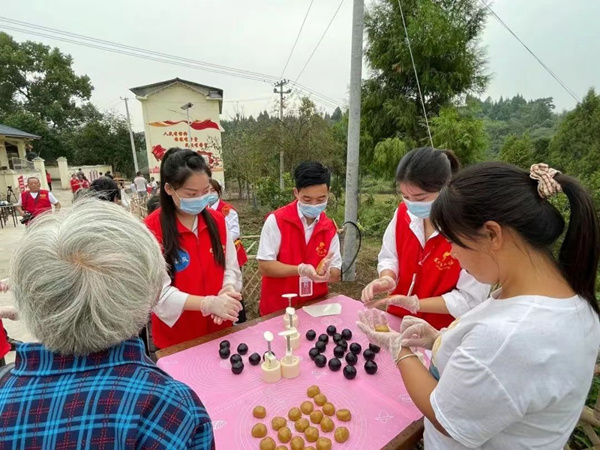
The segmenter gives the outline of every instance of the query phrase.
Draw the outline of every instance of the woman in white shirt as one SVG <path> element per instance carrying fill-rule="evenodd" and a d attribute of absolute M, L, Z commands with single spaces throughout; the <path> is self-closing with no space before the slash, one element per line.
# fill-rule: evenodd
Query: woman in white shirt
<path fill-rule="evenodd" d="M 591 383 L 600 340 L 599 310 L 595 295 L 595 285 L 600 249 L 600 232 L 591 197 L 577 181 L 541 164 L 533 165 L 530 173 L 504 163 L 485 163 L 472 166 L 457 174 L 434 203 L 431 216 L 434 227 L 451 242 L 453 257 L 480 282 L 503 286 L 491 298 L 463 315 L 445 330 L 439 331 L 417 318 L 405 317 L 400 332 L 376 332 L 375 327 L 387 321 L 382 311 L 370 310 L 360 314 L 359 326 L 373 342 L 389 350 L 401 374 L 409 395 L 425 417 L 425 449 L 562 449 L 577 422 Z M 564 230 L 565 220 L 548 199 L 562 191 L 570 203 L 570 222 L 557 261 L 550 250 Z M 427 371 L 410 347 L 433 348 L 431 366 Z"/>

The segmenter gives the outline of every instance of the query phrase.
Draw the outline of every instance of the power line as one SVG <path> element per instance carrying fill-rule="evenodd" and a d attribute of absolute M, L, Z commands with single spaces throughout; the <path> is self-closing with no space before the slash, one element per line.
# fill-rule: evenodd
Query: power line
<path fill-rule="evenodd" d="M 434 147 L 433 141 L 428 120 L 424 99 L 421 89 L 417 71 L 412 49 L 403 11 L 400 0 L 398 0 L 398 4 L 401 14 L 402 21 L 409 51 L 413 67 L 420 100 L 422 107 L 425 120 L 429 138 L 432 147 Z"/>
<path fill-rule="evenodd" d="M 306 63 L 300 72 L 296 79 L 294 83 L 296 83 L 304 72 L 318 48 L 323 39 L 338 13 L 341 8 L 341 7 L 345 0 L 341 0 L 340 3 L 333 16 L 322 35 L 317 44 Z"/>
<path fill-rule="evenodd" d="M 542 61 L 512 30 L 495 12 L 489 5 L 482 0 L 480 1 L 484 6 L 506 30 L 510 32 L 517 41 L 526 49 L 547 72 L 558 82 L 569 95 L 579 103 L 581 101 L 577 95 L 544 63 Z"/>
<path fill-rule="evenodd" d="M 300 36 L 306 21 L 310 11 L 313 4 L 314 0 L 311 0 L 309 6 L 302 23 L 296 38 L 290 53 L 285 65 L 282 71 L 280 78 L 283 79 L 284 73 L 287 68 L 292 56 L 295 49 Z"/>

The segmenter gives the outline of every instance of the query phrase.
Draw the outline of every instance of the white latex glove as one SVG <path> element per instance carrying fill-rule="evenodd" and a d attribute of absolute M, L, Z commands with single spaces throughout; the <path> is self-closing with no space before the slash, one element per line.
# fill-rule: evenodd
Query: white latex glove
<path fill-rule="evenodd" d="M 7 278 L 5 279 L 0 280 L 0 292 L 3 293 L 7 292 L 9 289 L 9 284 L 8 286 L 9 279 Z"/>
<path fill-rule="evenodd" d="M 385 325 L 389 328 L 386 313 L 377 309 L 368 309 L 358 312 L 359 321 L 356 324 L 362 332 L 366 334 L 370 342 L 388 351 L 392 358 L 396 366 L 402 347 L 401 343 L 402 339 L 401 334 L 391 329 L 387 332 L 374 331 L 376 327 Z"/>
<path fill-rule="evenodd" d="M 19 320 L 19 314 L 17 310 L 13 307 L 0 307 L 0 319 L 7 319 L 12 320 L 14 321 Z"/>
<path fill-rule="evenodd" d="M 330 269 L 331 262 L 333 259 L 334 254 L 331 251 L 318 265 L 316 269 L 317 270 L 317 274 L 321 276 L 325 276 L 329 273 Z"/>
<path fill-rule="evenodd" d="M 387 292 L 391 292 L 396 286 L 396 281 L 389 276 L 386 275 L 376 279 L 369 283 L 362 292 L 361 299 L 362 303 L 367 303 L 372 301 L 375 295 Z"/>
<path fill-rule="evenodd" d="M 323 283 L 328 282 L 329 278 L 329 271 L 323 276 L 319 276 L 316 271 L 313 265 L 307 264 L 302 263 L 298 265 L 298 272 L 299 276 L 304 277 L 311 279 L 315 283 Z"/>
<path fill-rule="evenodd" d="M 218 295 L 227 293 L 231 297 L 239 300 L 243 299 L 241 293 L 236 292 L 235 286 L 232 284 L 225 284 L 219 292 Z M 220 325 L 225 321 L 221 317 L 211 314 L 211 318 L 216 325 Z"/>
<path fill-rule="evenodd" d="M 224 293 L 217 296 L 207 296 L 202 299 L 200 303 L 200 309 L 204 316 L 213 315 L 218 317 L 224 320 L 237 321 L 239 312 L 243 308 L 239 300 L 231 296 L 233 294 L 237 294 L 241 300 L 241 294 L 235 293 Z"/>
<path fill-rule="evenodd" d="M 395 295 L 380 300 L 371 302 L 367 305 L 369 308 L 382 306 L 386 307 L 390 305 L 401 307 L 407 310 L 412 314 L 417 313 L 420 309 L 420 302 L 418 297 L 414 295 L 413 296 Z"/>
<path fill-rule="evenodd" d="M 407 316 L 403 318 L 400 330 L 402 339 L 401 343 L 403 347 L 409 347 L 413 348 L 417 347 L 431 350 L 436 340 L 444 330 L 440 331 L 435 328 L 423 319 L 411 316 Z"/>

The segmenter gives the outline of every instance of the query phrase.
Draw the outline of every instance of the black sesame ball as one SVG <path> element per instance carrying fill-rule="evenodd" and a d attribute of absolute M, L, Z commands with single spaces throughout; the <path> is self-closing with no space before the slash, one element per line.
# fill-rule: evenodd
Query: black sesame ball
<path fill-rule="evenodd" d="M 316 333 L 315 331 L 311 329 L 306 332 L 306 339 L 310 341 L 313 341 L 316 337 Z"/>
<path fill-rule="evenodd" d="M 332 336 L 337 333 L 335 332 L 337 331 L 335 326 L 333 325 L 329 325 L 331 326 L 328 326 L 326 331 L 329 336 Z"/>
<path fill-rule="evenodd" d="M 348 340 L 352 339 L 353 333 L 352 335 L 352 331 L 348 329 L 344 329 L 341 334 L 342 334 L 343 339 Z"/>

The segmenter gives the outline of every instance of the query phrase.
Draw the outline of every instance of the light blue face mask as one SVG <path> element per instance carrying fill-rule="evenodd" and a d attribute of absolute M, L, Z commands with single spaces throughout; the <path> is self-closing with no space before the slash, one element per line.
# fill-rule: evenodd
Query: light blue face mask
<path fill-rule="evenodd" d="M 180 201 L 179 209 L 183 212 L 187 214 L 193 215 L 197 215 L 201 213 L 209 204 L 208 200 L 209 194 L 204 195 L 200 197 L 186 198 L 182 198 L 175 192 Z"/>
<path fill-rule="evenodd" d="M 218 202 L 219 198 L 218 194 L 214 193 L 209 193 L 208 195 L 207 193 L 208 204 L 211 206 Z"/>
<path fill-rule="evenodd" d="M 434 200 L 427 202 L 414 202 L 404 199 L 403 200 L 406 205 L 409 212 L 415 216 L 422 219 L 426 219 L 430 216 L 431 208 Z"/>
<path fill-rule="evenodd" d="M 300 202 L 298 202 L 300 212 L 307 218 L 315 219 L 325 210 L 327 206 L 327 201 L 320 204 L 315 205 L 307 204 Z"/>

